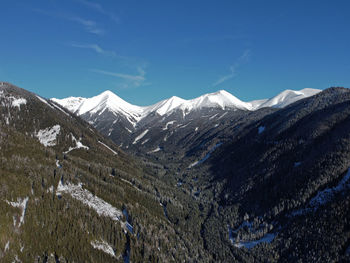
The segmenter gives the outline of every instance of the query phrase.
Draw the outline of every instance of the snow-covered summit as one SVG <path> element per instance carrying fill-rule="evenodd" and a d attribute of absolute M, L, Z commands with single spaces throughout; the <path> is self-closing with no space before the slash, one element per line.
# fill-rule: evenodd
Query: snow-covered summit
<path fill-rule="evenodd" d="M 124 115 L 131 122 L 135 124 L 141 117 L 143 111 L 143 107 L 136 106 L 129 103 L 125 101 L 111 91 L 107 90 L 98 95 L 91 98 L 71 97 L 63 99 L 51 99 L 55 102 L 61 105 L 77 115 L 82 115 L 86 113 L 90 113 L 91 115 L 97 113 L 101 114 L 103 111 L 108 110 L 114 113 Z"/>
<path fill-rule="evenodd" d="M 152 112 L 155 112 L 162 116 L 170 113 L 175 110 L 181 110 L 188 113 L 194 110 L 199 110 L 203 108 L 219 108 L 224 109 L 229 108 L 233 108 L 245 110 L 250 110 L 250 105 L 246 103 L 241 101 L 226 91 L 220 89 L 220 91 L 213 93 L 206 94 L 196 98 L 189 100 L 187 100 L 174 96 L 168 99 L 159 102 L 151 106 L 145 107 L 143 111 L 143 117 Z"/>
<path fill-rule="evenodd" d="M 221 90 L 216 92 L 203 95 L 197 98 L 187 101 L 182 105 L 181 106 L 182 109 L 193 110 L 193 109 L 197 110 L 203 108 L 214 108 L 214 107 L 223 109 L 228 108 L 235 108 L 243 110 L 250 110 L 250 105 L 240 100 L 228 92 L 224 90 Z"/>
<path fill-rule="evenodd" d="M 286 90 L 273 97 L 272 98 L 263 100 L 255 101 L 250 102 L 252 110 L 256 110 L 265 107 L 267 107 L 282 108 L 299 100 L 305 98 L 315 95 L 321 91 L 321 90 L 316 89 L 306 88 L 299 91 L 291 90 Z"/>
<path fill-rule="evenodd" d="M 172 96 L 171 98 L 164 100 L 161 101 L 153 105 L 146 107 L 144 107 L 144 111 L 143 115 L 146 115 L 152 112 L 156 112 L 158 114 L 162 116 L 176 109 L 187 101 L 183 99 L 176 96 Z"/>
<path fill-rule="evenodd" d="M 118 111 L 130 113 L 139 112 L 141 107 L 135 106 L 125 101 L 112 92 L 108 90 L 104 92 L 98 95 L 91 98 L 86 99 L 82 102 L 78 108 L 76 113 L 79 115 L 82 115 L 88 112 L 93 113 L 99 112 L 104 109 L 107 108 L 115 112 L 120 112 Z"/>
<path fill-rule="evenodd" d="M 70 97 L 63 99 L 52 99 L 52 100 L 78 115 L 82 115 L 86 113 L 95 114 L 100 114 L 107 109 L 117 115 L 120 114 L 125 117 L 135 126 L 137 122 L 151 114 L 156 114 L 162 116 L 169 114 L 176 110 L 181 110 L 185 115 L 192 111 L 199 110 L 205 108 L 235 109 L 246 110 L 256 110 L 265 107 L 271 107 L 282 108 L 300 99 L 308 97 L 317 94 L 321 90 L 313 89 L 305 89 L 298 91 L 290 90 L 286 90 L 274 97 L 269 99 L 265 99 L 246 102 L 240 100 L 225 90 L 221 90 L 213 93 L 205 94 L 199 97 L 190 100 L 186 100 L 175 96 L 161 101 L 151 106 L 139 106 L 131 104 L 122 99 L 111 91 L 107 90 L 98 95 L 91 98 L 74 97 Z"/>
<path fill-rule="evenodd" d="M 87 98 L 77 97 L 67 97 L 69 98 L 60 99 L 52 98 L 51 100 L 59 104 L 70 111 L 71 112 L 76 112 L 79 107 L 86 99 Z"/>

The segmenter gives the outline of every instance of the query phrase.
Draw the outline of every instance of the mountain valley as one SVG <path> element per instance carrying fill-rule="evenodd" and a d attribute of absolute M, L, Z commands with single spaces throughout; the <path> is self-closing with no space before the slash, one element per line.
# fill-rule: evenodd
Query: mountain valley
<path fill-rule="evenodd" d="M 189 100 L 174 97 L 146 107 L 134 106 L 108 91 L 92 98 L 46 99 L 3 81 L 0 86 L 1 143 L 0 183 L 0 261 L 7 262 L 261 262 L 345 262 L 350 259 L 350 90 L 343 88 L 330 88 L 323 91 L 310 89 L 298 91 L 287 90 L 270 99 L 244 102 L 225 91 L 220 91 Z"/>

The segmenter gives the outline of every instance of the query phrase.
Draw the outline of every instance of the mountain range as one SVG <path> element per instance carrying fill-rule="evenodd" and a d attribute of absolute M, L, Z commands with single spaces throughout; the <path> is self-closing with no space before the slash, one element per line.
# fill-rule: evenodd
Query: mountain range
<path fill-rule="evenodd" d="M 223 90 L 191 100 L 184 100 L 176 97 L 145 107 L 131 105 L 109 91 L 92 98 L 47 99 L 6 82 L 0 83 L 0 262 L 348 262 L 350 258 L 350 96 L 350 90 L 341 87 L 318 90 L 285 91 L 271 99 L 248 102 L 243 102 Z"/>
<path fill-rule="evenodd" d="M 271 99 L 256 100 L 251 102 L 243 102 L 231 94 L 223 90 L 214 93 L 206 94 L 194 99 L 186 100 L 174 96 L 150 106 L 141 107 L 133 105 L 125 101 L 110 91 L 106 91 L 92 98 L 71 97 L 64 99 L 50 99 L 54 102 L 64 107 L 87 121 L 100 131 L 101 133 L 110 138 L 118 145 L 125 150 L 141 154 L 154 153 L 161 149 L 160 154 L 172 152 L 176 144 L 179 147 L 186 146 L 186 148 L 200 136 L 204 130 L 209 129 L 212 134 L 214 130 L 221 131 L 225 125 L 231 125 L 227 121 L 250 113 L 265 108 L 271 108 L 275 109 L 284 107 L 298 100 L 311 96 L 320 92 L 320 90 L 314 89 L 304 89 L 300 91 L 285 90 Z M 178 141 L 187 138 L 188 144 L 180 143 Z M 199 141 L 203 144 L 204 139 L 199 137 Z"/>
<path fill-rule="evenodd" d="M 66 108 L 79 116 L 88 113 L 91 115 L 97 114 L 101 115 L 106 110 L 118 115 L 122 115 L 134 126 L 143 119 L 155 114 L 161 116 L 168 115 L 175 111 L 181 111 L 184 117 L 191 112 L 207 108 L 218 108 L 223 110 L 228 109 L 253 110 L 257 110 L 264 107 L 269 107 L 282 108 L 298 100 L 317 94 L 320 90 L 307 88 L 299 91 L 286 90 L 275 96 L 269 99 L 256 100 L 249 102 L 243 102 L 225 90 L 221 90 L 217 92 L 203 95 L 194 99 L 187 100 L 174 96 L 168 99 L 159 102 L 153 105 L 144 107 L 133 105 L 125 101 L 110 91 L 106 91 L 92 98 L 70 97 L 63 99 L 50 99 Z"/>

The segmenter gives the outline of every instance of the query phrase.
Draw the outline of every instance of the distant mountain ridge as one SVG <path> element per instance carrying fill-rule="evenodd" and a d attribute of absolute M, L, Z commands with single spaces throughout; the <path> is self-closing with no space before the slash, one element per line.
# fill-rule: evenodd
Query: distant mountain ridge
<path fill-rule="evenodd" d="M 307 88 L 299 91 L 290 90 L 286 90 L 275 96 L 269 99 L 257 100 L 249 102 L 245 102 L 240 100 L 225 90 L 221 90 L 213 93 L 205 94 L 199 97 L 189 100 L 187 100 L 174 96 L 150 106 L 138 106 L 130 104 L 112 92 L 108 90 L 98 95 L 91 98 L 71 97 L 60 99 L 52 98 L 52 100 L 74 113 L 78 115 L 101 113 L 107 109 L 114 113 L 123 115 L 134 126 L 141 120 L 152 114 L 157 114 L 161 116 L 168 115 L 179 109 L 185 117 L 191 111 L 197 111 L 204 108 L 234 109 L 254 111 L 264 107 L 269 107 L 282 108 L 298 100 L 315 95 L 322 90 Z"/>
<path fill-rule="evenodd" d="M 194 142 L 203 140 L 203 136 L 215 136 L 231 126 L 233 120 L 246 119 L 249 114 L 258 111 L 261 116 L 265 114 L 287 106 L 299 100 L 317 94 L 321 90 L 311 89 L 305 89 L 298 91 L 286 90 L 271 98 L 246 102 L 240 100 L 228 92 L 223 90 L 203 95 L 193 99 L 187 100 L 174 96 L 150 106 L 141 106 L 133 105 L 125 101 L 111 91 L 106 91 L 92 98 L 72 97 L 64 99 L 52 99 L 51 101 L 56 103 L 79 116 L 92 125 L 103 134 L 111 139 L 124 150 L 146 154 L 152 152 L 156 149 L 163 149 L 160 154 L 173 152 L 175 144 L 178 151 L 182 146 L 186 149 Z"/>
<path fill-rule="evenodd" d="M 1 232 L 0 239 L 0 262 L 7 262 L 256 262 L 349 262 L 350 258 L 350 172 L 350 90 L 339 87 L 329 88 L 311 97 L 297 101 L 284 108 L 275 108 L 303 96 L 305 92 L 285 92 L 269 100 L 260 100 L 250 104 L 253 108 L 262 105 L 275 105 L 254 110 L 224 107 L 231 97 L 222 91 L 189 102 L 176 97 L 139 112 L 130 104 L 125 104 L 109 91 L 95 98 L 93 102 L 84 104 L 85 98 L 72 98 L 69 106 L 73 112 L 81 111 L 81 118 L 54 102 L 10 84 L 0 82 L 0 211 Z M 138 123 L 134 128 L 127 117 Z"/>

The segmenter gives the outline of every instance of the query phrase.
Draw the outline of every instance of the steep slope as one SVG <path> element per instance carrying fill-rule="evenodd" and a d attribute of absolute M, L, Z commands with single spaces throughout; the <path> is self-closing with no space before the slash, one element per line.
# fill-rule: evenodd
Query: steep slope
<path fill-rule="evenodd" d="M 342 88 L 332 88 L 309 98 L 302 99 L 282 109 L 268 107 L 253 111 L 235 109 L 231 111 L 218 107 L 189 112 L 184 119 L 183 112 L 175 110 L 161 118 L 152 116 L 129 138 L 130 152 L 140 155 L 140 159 L 131 158 L 84 121 L 49 101 L 4 82 L 0 88 L 0 212 L 0 257 L 3 262 L 19 261 L 94 262 L 180 262 L 324 262 L 349 260 L 350 230 L 348 219 L 350 215 L 350 154 L 350 91 Z M 165 107 L 170 108 L 180 100 L 173 98 Z"/>
<path fill-rule="evenodd" d="M 250 102 L 251 106 L 252 106 L 251 110 L 256 110 L 264 107 L 268 107 L 283 108 L 301 99 L 313 96 L 320 92 L 320 90 L 307 88 L 308 89 L 303 89 L 299 91 L 290 90 L 286 90 L 277 95 L 276 96 L 269 99 L 263 100 L 254 101 Z"/>
<path fill-rule="evenodd" d="M 186 177 L 182 179 L 182 188 L 194 188 L 204 203 L 210 202 L 211 197 L 218 202 L 218 207 L 213 206 L 213 211 L 203 227 L 204 239 L 212 253 L 224 253 L 218 258 L 224 258 L 229 252 L 234 256 L 240 255 L 242 261 L 259 261 L 261 254 L 270 255 L 270 261 L 292 262 L 324 262 L 349 260 L 349 255 L 345 253 L 350 244 L 349 206 L 350 194 L 350 90 L 341 88 L 331 88 L 310 98 L 299 101 L 253 122 L 233 127 L 236 135 L 212 151 L 207 151 L 211 156 L 192 166 L 193 162 L 188 161 L 189 169 Z M 225 238 L 228 245 L 225 252 L 219 248 Z"/>
<path fill-rule="evenodd" d="M 249 115 L 249 111 L 256 110 L 266 107 L 272 107 L 277 108 L 284 107 L 296 101 L 313 95 L 319 92 L 319 90 L 307 89 L 296 91 L 287 90 L 270 99 L 247 102 L 243 102 L 224 90 L 213 93 L 203 95 L 197 98 L 190 100 L 184 100 L 175 96 L 147 107 L 141 107 L 129 104 L 111 92 L 107 91 L 95 97 L 88 99 L 77 98 L 57 99 L 51 99 L 56 102 L 82 117 L 105 135 L 111 138 L 114 142 L 125 150 L 135 152 L 141 151 L 144 154 L 152 152 L 156 149 L 161 149 L 168 148 L 164 152 L 171 152 L 175 146 L 184 146 L 181 143 L 182 139 L 191 137 L 194 140 L 201 140 L 198 136 L 204 131 L 210 129 L 212 134 L 219 132 L 225 128 L 225 124 L 233 123 L 228 121 L 231 117 L 239 115 Z M 147 135 L 142 140 L 138 137 L 147 131 Z M 172 140 L 168 140 L 171 136 Z"/>
<path fill-rule="evenodd" d="M 21 261 L 28 262 L 109 262 L 182 261 L 197 258 L 195 251 L 201 251 L 202 261 L 209 261 L 211 256 L 205 252 L 199 243 L 184 235 L 177 235 L 165 215 L 163 209 L 159 204 L 162 200 L 162 193 L 172 193 L 168 186 L 160 181 L 140 162 L 131 158 L 84 121 L 57 105 L 38 96 L 7 83 L 1 83 L 0 92 L 0 221 L 0 262 Z M 177 196 L 182 199 L 187 198 L 179 192 Z M 184 252 L 175 254 L 174 248 Z M 189 248 L 188 243 L 198 244 Z"/>

